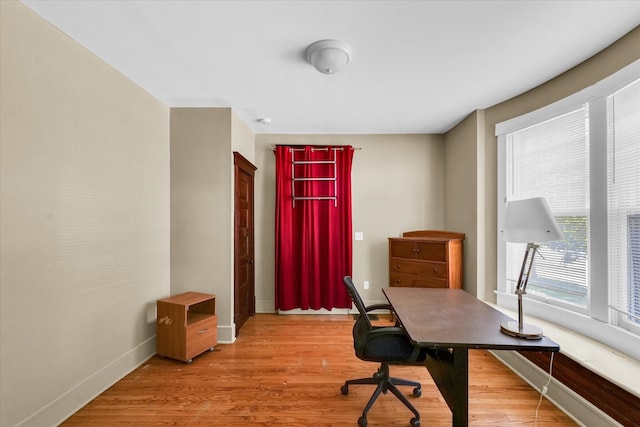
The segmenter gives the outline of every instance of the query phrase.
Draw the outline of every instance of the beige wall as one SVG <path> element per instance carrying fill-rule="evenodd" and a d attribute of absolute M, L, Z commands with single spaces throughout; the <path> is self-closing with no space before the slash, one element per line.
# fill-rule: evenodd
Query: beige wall
<path fill-rule="evenodd" d="M 171 114 L 171 295 L 189 291 L 195 291 L 216 294 L 216 312 L 218 316 L 218 342 L 232 342 L 235 338 L 235 326 L 233 322 L 233 284 L 234 198 L 234 182 L 233 151 L 237 151 L 250 161 L 254 159 L 254 132 L 229 108 L 172 108 Z"/>
<path fill-rule="evenodd" d="M 155 352 L 155 299 L 169 294 L 169 109 L 18 2 L 0 1 L 0 189 L 0 425 L 55 425 Z"/>
<path fill-rule="evenodd" d="M 216 294 L 216 312 L 218 316 L 219 341 L 232 341 L 233 333 L 233 196 L 232 113 L 230 108 L 172 108 L 171 116 L 171 294 L 190 291 Z"/>
<path fill-rule="evenodd" d="M 247 124 L 232 110 L 231 121 L 232 150 L 239 153 L 250 162 L 254 164 L 255 162 L 255 134 Z"/>
<path fill-rule="evenodd" d="M 475 111 L 445 135 L 445 177 L 444 181 L 445 207 L 445 229 L 465 233 L 464 250 L 464 289 L 474 295 L 478 294 L 479 289 L 483 289 L 484 274 L 482 252 L 478 250 L 478 242 L 482 240 L 481 229 L 478 225 L 479 219 L 478 205 L 483 200 L 482 185 L 482 175 L 478 172 L 482 171 L 482 148 L 479 137 L 483 135 L 484 111 Z"/>
<path fill-rule="evenodd" d="M 355 152 L 352 171 L 352 191 L 353 231 L 364 232 L 364 241 L 353 241 L 353 277 L 366 303 L 385 301 L 380 288 L 388 286 L 388 237 L 399 237 L 403 231 L 422 229 L 442 229 L 444 224 L 444 139 L 441 135 L 256 135 L 256 244 L 256 303 L 258 311 L 274 311 L 274 266 L 275 182 L 275 157 L 272 151 L 276 144 L 349 145 L 362 149 Z M 370 281 L 370 289 L 365 291 L 362 287 L 364 279 Z"/>
<path fill-rule="evenodd" d="M 191 291 L 216 294 L 216 312 L 218 316 L 218 342 L 232 342 L 235 338 L 235 325 L 233 321 L 233 284 L 234 182 L 233 151 L 237 151 L 250 161 L 255 158 L 254 133 L 230 108 L 171 108 L 171 295 Z"/>

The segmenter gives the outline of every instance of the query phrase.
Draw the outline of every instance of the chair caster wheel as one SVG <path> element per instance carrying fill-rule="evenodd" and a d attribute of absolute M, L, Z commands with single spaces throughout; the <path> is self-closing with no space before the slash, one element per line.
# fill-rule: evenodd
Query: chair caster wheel
<path fill-rule="evenodd" d="M 347 395 L 348 393 L 348 387 L 347 385 L 343 385 L 340 390 L 342 395 Z"/>
<path fill-rule="evenodd" d="M 418 418 L 412 418 L 410 421 L 410 423 L 411 427 L 420 427 L 420 419 Z"/>
<path fill-rule="evenodd" d="M 417 387 L 413 389 L 413 396 L 417 397 L 421 397 L 422 394 L 421 389 L 422 388 Z"/>
<path fill-rule="evenodd" d="M 359 427 L 367 427 L 368 422 L 367 421 L 366 417 L 361 417 L 358 419 L 358 423 Z"/>

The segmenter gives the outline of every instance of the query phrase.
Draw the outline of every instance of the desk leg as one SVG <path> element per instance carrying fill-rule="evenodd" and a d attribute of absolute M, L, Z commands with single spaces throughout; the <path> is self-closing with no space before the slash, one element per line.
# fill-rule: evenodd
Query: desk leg
<path fill-rule="evenodd" d="M 428 356 L 426 362 L 426 366 L 447 404 L 452 412 L 453 418 L 453 427 L 468 426 L 468 349 L 464 349 L 453 349 L 453 353 L 449 353 L 444 351 L 439 351 L 432 356 Z"/>

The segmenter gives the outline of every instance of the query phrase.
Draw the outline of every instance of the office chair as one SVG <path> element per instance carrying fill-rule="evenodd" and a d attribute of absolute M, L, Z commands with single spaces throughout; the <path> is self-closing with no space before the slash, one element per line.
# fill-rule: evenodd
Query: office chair
<path fill-rule="evenodd" d="M 399 390 L 396 386 L 413 386 L 413 396 L 421 397 L 421 384 L 417 382 L 391 377 L 389 371 L 389 364 L 417 364 L 424 361 L 426 356 L 426 350 L 414 346 L 401 326 L 373 326 L 367 313 L 373 310 L 384 309 L 392 310 L 389 304 L 378 304 L 365 306 L 352 281 L 351 277 L 345 276 L 343 282 L 359 313 L 353 328 L 354 346 L 356 356 L 362 360 L 382 363 L 377 372 L 371 377 L 351 380 L 347 380 L 341 388 L 341 393 L 347 396 L 349 385 L 355 384 L 372 384 L 377 386 L 358 420 L 358 426 L 367 427 L 367 414 L 380 394 L 390 391 L 415 415 L 410 421 L 412 427 L 420 427 L 420 414 L 416 409 Z"/>

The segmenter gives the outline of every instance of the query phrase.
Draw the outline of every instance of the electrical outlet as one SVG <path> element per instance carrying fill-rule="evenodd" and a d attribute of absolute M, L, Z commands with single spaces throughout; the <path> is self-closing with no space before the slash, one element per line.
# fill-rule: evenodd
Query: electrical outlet
<path fill-rule="evenodd" d="M 369 281 L 364 281 L 363 283 L 363 287 L 365 290 L 369 289 Z"/>
<path fill-rule="evenodd" d="M 364 237 L 363 232 L 355 232 L 355 240 L 358 241 L 362 241 Z"/>

